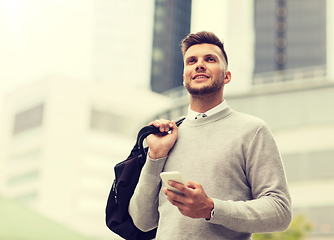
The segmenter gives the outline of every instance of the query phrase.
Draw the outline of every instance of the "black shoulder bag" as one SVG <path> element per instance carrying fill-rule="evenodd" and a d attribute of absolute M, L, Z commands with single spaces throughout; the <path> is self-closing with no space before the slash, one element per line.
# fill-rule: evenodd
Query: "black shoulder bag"
<path fill-rule="evenodd" d="M 106 224 L 110 230 L 127 240 L 145 240 L 154 239 L 156 234 L 157 228 L 154 229 L 147 232 L 143 232 L 134 225 L 133 221 L 128 212 L 129 203 L 139 179 L 140 174 L 146 160 L 148 148 L 143 148 L 143 142 L 146 137 L 151 134 L 160 133 L 159 128 L 152 126 L 145 126 L 138 132 L 136 143 L 127 159 L 115 165 L 114 169 L 115 177 L 107 202 L 106 211 Z M 184 117 L 175 122 L 178 127 L 185 118 Z"/>

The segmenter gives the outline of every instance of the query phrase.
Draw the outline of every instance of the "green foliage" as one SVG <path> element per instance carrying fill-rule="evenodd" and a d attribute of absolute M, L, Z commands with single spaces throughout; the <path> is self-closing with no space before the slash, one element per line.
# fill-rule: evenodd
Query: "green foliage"
<path fill-rule="evenodd" d="M 311 230 L 311 225 L 308 220 L 306 216 L 300 215 L 295 217 L 294 217 L 288 229 L 284 232 L 273 233 L 253 234 L 252 239 L 255 240 L 300 240 L 304 239 Z"/>

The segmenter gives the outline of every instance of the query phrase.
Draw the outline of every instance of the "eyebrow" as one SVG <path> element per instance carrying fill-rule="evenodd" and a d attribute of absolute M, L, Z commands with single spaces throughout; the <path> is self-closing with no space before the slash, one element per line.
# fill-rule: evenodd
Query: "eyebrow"
<path fill-rule="evenodd" d="M 212 54 L 207 54 L 203 56 L 205 57 L 203 58 L 211 57 L 218 58 L 216 55 Z"/>
<path fill-rule="evenodd" d="M 212 54 L 206 54 L 206 56 L 205 54 L 203 58 L 212 57 L 216 58 L 217 60 L 218 58 L 216 55 Z M 195 56 L 190 56 L 186 58 L 185 60 L 187 63 L 187 61 L 192 59 L 196 59 L 199 57 Z"/>
<path fill-rule="evenodd" d="M 185 61 L 186 62 L 190 61 L 189 60 L 197 58 L 198 57 L 192 56 L 190 56 L 186 58 Z"/>

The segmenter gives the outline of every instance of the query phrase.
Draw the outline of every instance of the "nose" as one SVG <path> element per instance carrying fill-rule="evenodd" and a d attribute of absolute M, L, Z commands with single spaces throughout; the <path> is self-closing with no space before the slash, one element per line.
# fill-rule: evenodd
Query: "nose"
<path fill-rule="evenodd" d="M 197 61 L 196 70 L 197 71 L 201 71 L 206 70 L 206 66 L 203 60 L 204 59 L 201 59 Z"/>

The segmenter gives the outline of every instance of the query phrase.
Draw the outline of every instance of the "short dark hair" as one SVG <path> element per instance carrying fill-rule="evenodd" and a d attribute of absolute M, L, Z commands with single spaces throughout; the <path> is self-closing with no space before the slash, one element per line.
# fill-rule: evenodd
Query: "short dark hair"
<path fill-rule="evenodd" d="M 182 40 L 181 47 L 182 52 L 183 56 L 184 56 L 187 50 L 192 46 L 197 44 L 201 44 L 205 43 L 217 45 L 220 48 L 225 59 L 227 64 L 228 64 L 228 59 L 226 53 L 224 49 L 224 45 L 223 43 L 214 33 L 205 31 L 200 31 L 202 32 L 192 33 L 191 33 L 186 37 Z"/>

